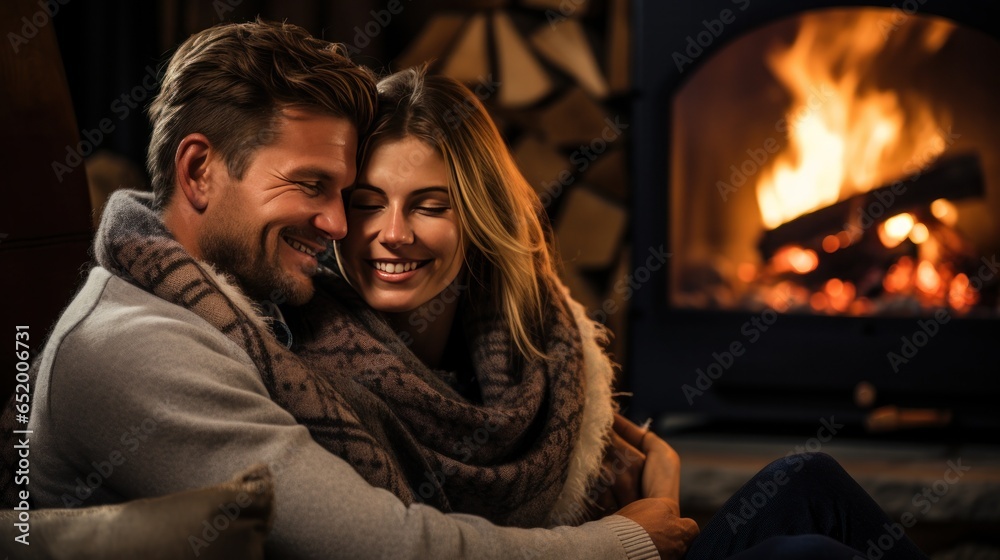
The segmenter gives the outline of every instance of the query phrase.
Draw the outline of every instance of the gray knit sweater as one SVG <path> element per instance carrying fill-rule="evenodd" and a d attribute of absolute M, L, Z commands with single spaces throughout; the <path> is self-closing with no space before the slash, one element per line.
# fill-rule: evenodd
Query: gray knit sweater
<path fill-rule="evenodd" d="M 32 494 L 38 507 L 88 506 L 159 495 L 219 483 L 252 464 L 267 462 L 275 476 L 276 519 L 267 543 L 269 555 L 279 558 L 571 558 L 576 559 L 659 558 L 648 535 L 633 521 L 616 515 L 575 528 L 525 529 L 499 527 L 475 516 L 443 513 L 421 504 L 406 506 L 390 492 L 368 485 L 348 464 L 320 447 L 290 414 L 271 401 L 253 363 L 243 350 L 192 312 L 158 298 L 97 267 L 91 271 L 88 280 L 59 320 L 39 360 L 32 416 Z"/>

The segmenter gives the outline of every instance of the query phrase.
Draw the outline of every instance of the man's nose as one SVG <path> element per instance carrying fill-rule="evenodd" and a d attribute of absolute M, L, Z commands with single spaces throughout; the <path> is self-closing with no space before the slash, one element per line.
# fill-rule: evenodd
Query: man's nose
<path fill-rule="evenodd" d="M 379 240 L 381 244 L 391 247 L 396 247 L 413 243 L 414 239 L 413 231 L 409 222 L 401 209 L 397 207 L 387 212 L 386 220 L 380 233 Z"/>
<path fill-rule="evenodd" d="M 343 199 L 340 195 L 330 197 L 323 205 L 313 218 L 313 226 L 327 235 L 334 240 L 339 240 L 345 237 L 347 233 L 347 223 Z"/>

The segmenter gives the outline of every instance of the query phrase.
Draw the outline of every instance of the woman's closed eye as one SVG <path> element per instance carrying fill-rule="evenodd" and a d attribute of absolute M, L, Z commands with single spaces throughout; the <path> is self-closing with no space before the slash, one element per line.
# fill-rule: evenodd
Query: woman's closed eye
<path fill-rule="evenodd" d="M 348 209 L 362 211 L 370 211 L 379 210 L 385 207 L 387 203 L 384 197 L 365 190 L 355 190 L 348 195 Z"/>
<path fill-rule="evenodd" d="M 414 208 L 417 211 L 425 214 L 432 215 L 441 215 L 450 210 L 451 210 L 451 206 L 426 205 L 422 205 Z"/>
<path fill-rule="evenodd" d="M 367 211 L 371 211 L 378 210 L 384 208 L 384 205 L 370 203 L 366 204 L 356 203 L 352 202 L 349 208 L 353 210 Z"/>

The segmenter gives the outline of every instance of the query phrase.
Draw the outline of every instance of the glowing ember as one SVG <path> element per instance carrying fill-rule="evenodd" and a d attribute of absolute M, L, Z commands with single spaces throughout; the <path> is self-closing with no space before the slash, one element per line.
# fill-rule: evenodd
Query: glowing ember
<path fill-rule="evenodd" d="M 828 298 L 824 293 L 820 292 L 814 292 L 810 297 L 810 305 L 815 311 L 819 312 L 824 311 L 827 307 L 829 302 Z"/>
<path fill-rule="evenodd" d="M 914 217 L 908 213 L 904 213 L 892 217 L 887 220 L 879 227 L 878 234 L 881 241 L 885 247 L 890 248 L 898 246 L 902 241 L 906 239 L 914 226 L 915 222 Z"/>
<path fill-rule="evenodd" d="M 941 285 L 941 278 L 934 265 L 926 260 L 922 260 L 917 268 L 916 283 L 917 288 L 928 295 L 936 294 Z"/>
<path fill-rule="evenodd" d="M 958 217 L 957 211 L 954 205 L 949 201 L 945 199 L 939 199 L 932 202 L 931 207 L 931 214 L 943 223 L 949 226 L 954 226 L 957 221 Z"/>
<path fill-rule="evenodd" d="M 926 225 L 922 223 L 918 223 L 913 226 L 908 238 L 915 244 L 919 245 L 926 242 L 929 238 L 929 231 Z"/>
<path fill-rule="evenodd" d="M 771 261 L 775 272 L 779 273 L 788 272 L 795 272 L 799 274 L 805 274 L 814 270 L 818 265 L 818 257 L 815 251 L 796 246 L 789 246 L 783 248 L 776 253 Z"/>
<path fill-rule="evenodd" d="M 828 235 L 823 239 L 822 243 L 822 247 L 824 251 L 828 253 L 832 253 L 840 249 L 841 245 L 839 240 L 837 236 L 833 235 Z"/>
<path fill-rule="evenodd" d="M 835 311 L 843 313 L 849 310 L 854 300 L 856 293 L 856 289 L 853 283 L 840 280 L 841 279 L 833 278 L 826 282 L 824 286 L 824 291 L 827 295 L 830 307 Z"/>
<path fill-rule="evenodd" d="M 800 274 L 804 274 L 810 272 L 815 269 L 818 264 L 818 259 L 815 252 L 811 250 L 803 250 L 793 254 L 790 261 L 793 269 Z"/>
<path fill-rule="evenodd" d="M 963 273 L 959 273 L 951 281 L 948 291 L 948 302 L 951 307 L 960 312 L 964 312 L 974 305 L 978 302 L 978 293 L 971 286 L 968 276 Z"/>
<path fill-rule="evenodd" d="M 911 280 L 914 268 L 912 260 L 908 257 L 901 257 L 898 262 L 890 267 L 883 280 L 883 287 L 887 293 L 903 293 L 907 291 L 911 285 Z"/>
<path fill-rule="evenodd" d="M 852 302 L 849 308 L 849 312 L 854 315 L 867 315 L 871 313 L 873 305 L 868 298 L 859 298 Z"/>

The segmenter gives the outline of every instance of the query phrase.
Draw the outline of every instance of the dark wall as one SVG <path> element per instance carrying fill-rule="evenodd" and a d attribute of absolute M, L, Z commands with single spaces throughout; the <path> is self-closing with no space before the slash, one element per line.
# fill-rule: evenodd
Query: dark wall
<path fill-rule="evenodd" d="M 381 70 L 402 50 L 433 10 L 435 2 L 414 2 L 398 0 L 403 9 L 389 20 L 385 19 L 387 2 L 378 0 L 348 2 L 239 0 L 130 2 L 119 0 L 89 0 L 85 2 L 68 2 L 53 19 L 77 120 L 81 130 L 95 130 L 102 119 L 110 118 L 115 125 L 113 133 L 104 135 L 99 147 L 124 156 L 139 165 L 143 164 L 150 131 L 144 111 L 154 93 L 142 84 L 168 60 L 174 48 L 190 34 L 224 21 L 247 21 L 259 16 L 266 19 L 287 21 L 304 27 L 317 36 L 351 45 L 357 62 Z M 364 31 L 367 23 L 381 20 L 389 24 L 368 27 L 379 31 L 373 37 Z"/>

